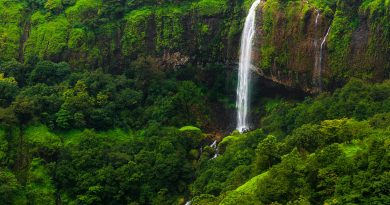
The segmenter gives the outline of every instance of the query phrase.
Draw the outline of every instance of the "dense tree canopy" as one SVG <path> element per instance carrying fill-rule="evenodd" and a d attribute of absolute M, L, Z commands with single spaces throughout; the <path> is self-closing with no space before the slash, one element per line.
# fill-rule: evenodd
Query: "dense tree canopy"
<path fill-rule="evenodd" d="M 253 130 L 244 133 L 234 132 L 234 125 L 238 45 L 246 13 L 252 1 L 245 0 L 0 0 L 0 204 L 25 205 L 80 204 L 183 205 L 190 200 L 192 205 L 333 204 L 390 204 L 390 81 L 386 80 L 390 75 L 390 0 L 266 0 L 260 5 L 258 18 L 253 69 L 258 71 L 252 80 L 251 119 Z M 314 87 L 313 73 L 313 41 L 324 41 L 323 70 L 324 91 L 319 93 Z M 329 35 L 326 40 L 323 35 L 327 30 Z"/>

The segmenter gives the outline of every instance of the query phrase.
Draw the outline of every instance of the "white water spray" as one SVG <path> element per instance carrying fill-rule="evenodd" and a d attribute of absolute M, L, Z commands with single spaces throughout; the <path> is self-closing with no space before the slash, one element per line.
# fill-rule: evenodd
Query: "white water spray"
<path fill-rule="evenodd" d="M 240 57 L 239 62 L 238 80 L 237 93 L 236 106 L 238 110 L 237 113 L 237 130 L 241 132 L 249 129 L 248 120 L 247 118 L 249 106 L 249 94 L 250 76 L 250 72 L 252 57 L 252 48 L 253 40 L 255 32 L 255 20 L 256 14 L 255 12 L 258 5 L 260 4 L 261 0 L 256 0 L 252 5 L 246 18 L 244 28 L 241 39 Z"/>
<path fill-rule="evenodd" d="M 219 150 L 218 147 L 217 142 L 215 139 L 212 144 L 210 146 L 214 151 L 215 153 L 213 157 L 211 158 L 213 159 L 217 158 L 219 154 Z"/>

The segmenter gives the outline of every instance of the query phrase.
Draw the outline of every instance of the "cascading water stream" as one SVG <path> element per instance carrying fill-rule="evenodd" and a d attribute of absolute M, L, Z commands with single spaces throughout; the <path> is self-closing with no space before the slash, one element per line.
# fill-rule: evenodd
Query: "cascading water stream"
<path fill-rule="evenodd" d="M 315 23 L 316 28 L 317 28 L 318 22 L 318 21 L 320 14 L 319 10 L 316 10 L 317 13 Z"/>
<path fill-rule="evenodd" d="M 326 34 L 323 39 L 320 46 L 319 63 L 319 85 L 321 91 L 322 89 L 322 68 L 323 52 L 323 47 L 325 44 L 330 31 L 331 27 L 329 27 Z"/>
<path fill-rule="evenodd" d="M 326 34 L 325 35 L 322 39 L 320 38 L 319 40 L 315 39 L 314 41 L 315 55 L 315 62 L 313 76 L 313 81 L 316 86 L 318 86 L 318 88 L 321 92 L 323 86 L 322 83 L 322 76 L 323 52 L 323 48 L 325 44 L 330 31 L 330 27 L 329 27 Z M 317 13 L 315 21 L 315 33 L 317 30 L 318 21 L 320 14 L 320 13 L 317 9 L 316 11 Z M 318 48 L 318 41 L 321 41 L 321 42 L 319 50 Z"/>
<path fill-rule="evenodd" d="M 318 84 L 317 81 L 319 69 L 319 58 L 318 43 L 319 39 L 315 36 L 314 38 L 314 42 L 315 56 L 315 61 L 314 70 L 315 68 L 313 75 L 315 85 L 316 84 Z M 314 34 L 316 34 L 317 33 L 318 21 L 320 14 L 319 10 L 316 10 L 317 13 L 315 21 Z"/>
<path fill-rule="evenodd" d="M 256 0 L 252 5 L 246 18 L 244 28 L 241 39 L 241 43 L 239 65 L 238 77 L 237 96 L 236 102 L 237 112 L 237 131 L 243 132 L 249 129 L 248 120 L 249 98 L 250 72 L 252 57 L 252 48 L 253 40 L 255 32 L 255 24 L 256 10 L 257 6 L 261 3 L 261 0 Z"/>
<path fill-rule="evenodd" d="M 219 153 L 218 144 L 217 146 L 217 141 L 216 140 L 214 141 L 213 142 L 210 146 L 214 151 L 215 153 L 212 159 L 214 159 L 218 157 Z"/>

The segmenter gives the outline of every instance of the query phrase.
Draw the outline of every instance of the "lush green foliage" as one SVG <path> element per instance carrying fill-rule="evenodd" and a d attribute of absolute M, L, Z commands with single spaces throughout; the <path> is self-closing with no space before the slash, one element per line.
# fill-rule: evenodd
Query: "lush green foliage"
<path fill-rule="evenodd" d="M 268 112 L 262 129 L 243 134 L 226 137 L 219 145 L 222 155 L 215 159 L 202 161 L 202 156 L 196 179 L 191 187 L 192 194 L 196 195 L 193 200 L 193 204 L 329 204 L 388 204 L 390 199 L 388 194 L 389 154 L 389 137 L 388 110 L 381 103 L 386 103 L 390 98 L 386 93 L 390 91 L 389 82 L 373 85 L 366 84 L 361 81 L 353 81 L 331 95 L 324 95 L 296 104 L 282 102 Z M 370 96 L 375 98 L 368 100 Z M 266 133 L 273 133 L 274 136 Z"/>
<path fill-rule="evenodd" d="M 222 61 L 222 56 L 218 53 L 224 49 L 221 43 L 227 35 L 227 30 L 231 28 L 229 17 L 237 17 L 242 6 L 242 1 L 229 5 L 227 0 L 192 0 L 178 1 L 166 0 L 130 1 L 122 0 L 118 1 L 84 0 L 22 0 L 18 1 L 0 0 L 0 7 L 1 12 L 0 17 L 0 60 L 8 61 L 14 59 L 33 64 L 41 60 L 62 61 L 68 62 L 74 67 L 93 69 L 100 67 L 109 70 L 123 71 L 125 67 L 140 56 L 179 52 L 185 55 L 196 54 L 198 61 L 207 62 Z M 199 18 L 218 18 L 222 22 L 217 24 L 213 21 L 205 21 Z M 197 20 L 196 25 L 188 25 L 187 20 L 192 18 Z M 206 51 L 210 53 L 214 52 L 213 57 L 208 59 L 209 55 L 200 55 Z M 240 20 L 236 19 L 235 27 Z M 233 15 L 232 8 L 236 10 Z"/>
<path fill-rule="evenodd" d="M 2 0 L 0 3 L 0 44 L 0 60 L 7 60 L 15 58 L 18 58 L 19 43 L 21 36 L 22 29 L 19 25 L 22 23 L 23 11 L 23 4 L 17 1 L 7 0 Z"/>
<path fill-rule="evenodd" d="M 22 186 L 12 173 L 6 170 L 0 172 L 0 179 L 2 183 L 0 191 L 5 199 L 11 204 L 18 204 L 18 200 L 26 197 L 35 204 L 40 204 L 44 203 L 53 204 L 58 200 L 55 195 L 60 193 L 62 202 L 68 204 L 127 204 L 133 202 L 144 204 L 173 204 L 183 199 L 187 192 L 186 186 L 193 177 L 194 166 L 191 161 L 195 159 L 191 154 L 192 148 L 197 148 L 202 137 L 200 130 L 180 131 L 174 128 L 161 128 L 156 126 L 148 127 L 145 131 L 135 132 L 126 132 L 119 130 L 98 133 L 91 130 L 87 130 L 76 132 L 61 132 L 56 134 L 51 132 L 44 125 L 32 125 L 25 130 L 23 138 L 27 141 L 28 153 L 32 158 L 28 165 L 27 175 L 23 176 L 26 185 Z M 1 131 L 1 136 L 3 141 L 5 132 Z M 2 153 L 7 151 L 2 148 Z"/>
<path fill-rule="evenodd" d="M 54 63 L 46 61 L 41 61 L 28 73 L 19 74 L 16 65 L 12 64 L 11 70 L 8 64 L 1 66 L 7 77 L 0 73 L 1 106 L 12 110 L 17 115 L 20 122 L 32 121 L 39 121 L 52 128 L 68 129 L 72 127 L 104 129 L 116 126 L 127 128 L 139 128 L 144 127 L 149 123 L 158 123 L 162 125 L 170 125 L 183 126 L 189 124 L 203 126 L 208 122 L 200 119 L 207 114 L 203 101 L 205 97 L 204 91 L 192 81 L 185 80 L 181 81 L 176 81 L 160 71 L 152 57 L 135 62 L 134 69 L 127 71 L 126 76 L 133 76 L 129 78 L 123 75 L 117 76 L 106 74 L 99 70 L 90 72 L 86 71 L 71 73 L 68 63 Z M 19 86 L 15 78 L 27 83 L 27 86 Z"/>
<path fill-rule="evenodd" d="M 385 113 L 389 112 L 389 96 L 388 92 L 390 85 L 388 81 L 382 84 L 371 85 L 359 80 L 352 80 L 340 90 L 336 90 L 332 95 L 325 93 L 321 95 L 314 102 L 312 98 L 308 98 L 302 103 L 294 107 L 287 103 L 280 103 L 278 107 L 266 117 L 263 120 L 262 125 L 264 129 L 272 133 L 279 134 L 282 136 L 305 124 L 312 123 L 319 123 L 324 120 L 329 119 L 354 118 L 358 120 L 368 119 L 378 113 Z"/>
<path fill-rule="evenodd" d="M 296 79 L 303 85 L 309 77 L 313 65 L 310 46 L 314 37 L 318 39 L 331 27 L 330 33 L 324 49 L 324 80 L 330 91 L 298 102 L 283 99 L 253 99 L 261 104 L 251 107 L 258 120 L 258 129 L 243 134 L 235 132 L 225 136 L 235 109 L 234 101 L 236 81 L 233 63 L 237 60 L 238 45 L 245 13 L 253 1 L 197 0 L 0 0 L 0 203 L 21 205 L 28 204 L 126 204 L 181 205 L 191 199 L 193 205 L 230 204 L 389 204 L 390 176 L 390 81 L 381 81 L 389 77 L 390 37 L 390 0 L 384 0 L 269 0 L 261 4 L 259 31 L 261 32 L 257 64 L 267 76 L 270 72 L 273 80 L 285 75 L 287 80 Z M 320 26 L 313 32 L 313 24 L 316 8 L 320 13 Z M 217 149 L 211 145 L 216 140 L 220 141 Z M 375 84 L 367 80 L 382 82 Z"/>

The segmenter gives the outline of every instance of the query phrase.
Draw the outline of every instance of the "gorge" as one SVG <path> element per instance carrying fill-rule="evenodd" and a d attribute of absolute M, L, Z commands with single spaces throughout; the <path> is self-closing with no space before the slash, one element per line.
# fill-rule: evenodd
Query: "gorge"
<path fill-rule="evenodd" d="M 122 205 L 204 205 L 329 204 L 390 204 L 389 190 L 390 108 L 390 0 L 0 0 L 0 204 L 21 205 Z"/>

